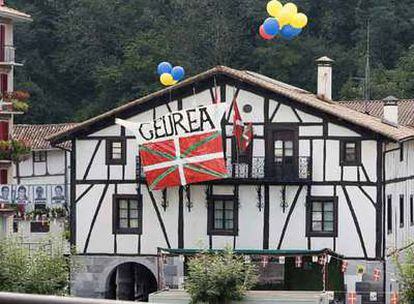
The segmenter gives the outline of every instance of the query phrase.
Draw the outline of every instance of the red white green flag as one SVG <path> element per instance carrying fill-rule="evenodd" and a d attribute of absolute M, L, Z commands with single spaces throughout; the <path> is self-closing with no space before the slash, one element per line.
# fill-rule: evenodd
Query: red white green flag
<path fill-rule="evenodd" d="M 175 112 L 147 123 L 133 123 L 128 121 L 117 119 L 116 123 L 125 127 L 134 133 L 138 141 L 141 165 L 144 171 L 146 179 L 151 190 L 160 190 L 168 187 L 183 186 L 189 184 L 226 178 L 228 174 L 224 157 L 221 127 L 221 121 L 226 109 L 225 104 L 216 104 L 207 106 Z"/>

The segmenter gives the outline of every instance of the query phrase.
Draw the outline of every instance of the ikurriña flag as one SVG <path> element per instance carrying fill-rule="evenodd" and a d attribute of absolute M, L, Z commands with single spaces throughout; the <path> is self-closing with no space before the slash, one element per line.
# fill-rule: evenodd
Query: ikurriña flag
<path fill-rule="evenodd" d="M 134 123 L 118 119 L 116 123 L 125 127 L 134 133 L 138 141 L 141 164 L 148 184 L 151 190 L 160 190 L 169 187 L 181 186 L 201 182 L 226 178 L 228 174 L 223 149 L 223 142 L 221 128 L 221 121 L 226 109 L 225 103 L 206 106 L 174 112 L 150 122 L 142 123 Z"/>

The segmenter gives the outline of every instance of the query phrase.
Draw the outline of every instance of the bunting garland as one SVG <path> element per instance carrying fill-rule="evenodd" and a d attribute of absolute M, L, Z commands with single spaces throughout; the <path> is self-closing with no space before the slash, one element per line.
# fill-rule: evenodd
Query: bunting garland
<path fill-rule="evenodd" d="M 357 302 L 357 296 L 356 292 L 351 292 L 349 293 L 348 294 L 348 304 L 356 304 Z"/>
<path fill-rule="evenodd" d="M 300 256 L 296 256 L 295 259 L 295 264 L 296 268 L 302 268 L 303 260 L 302 262 L 302 257 Z"/>

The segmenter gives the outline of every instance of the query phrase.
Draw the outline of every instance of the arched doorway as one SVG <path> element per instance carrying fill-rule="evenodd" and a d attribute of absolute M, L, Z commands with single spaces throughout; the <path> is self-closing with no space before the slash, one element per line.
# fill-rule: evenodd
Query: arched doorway
<path fill-rule="evenodd" d="M 140 264 L 131 262 L 119 265 L 111 272 L 107 280 L 107 286 L 105 298 L 108 299 L 126 300 L 133 301 L 140 301 L 147 302 L 149 294 L 157 290 L 157 282 L 152 272 L 146 267 Z"/>

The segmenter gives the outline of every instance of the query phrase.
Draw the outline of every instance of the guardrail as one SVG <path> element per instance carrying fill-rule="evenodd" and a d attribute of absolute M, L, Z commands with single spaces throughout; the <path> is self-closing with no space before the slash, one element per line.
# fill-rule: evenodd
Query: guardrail
<path fill-rule="evenodd" d="M 26 294 L 10 293 L 0 292 L 0 304 L 131 304 L 131 302 L 127 301 L 110 300 L 98 299 L 76 298 L 72 297 L 62 297 L 52 296 L 36 295 Z"/>
<path fill-rule="evenodd" d="M 5 46 L 1 46 L 0 44 L 0 62 L 3 63 L 15 63 L 15 48 L 16 47 L 7 45 Z"/>

